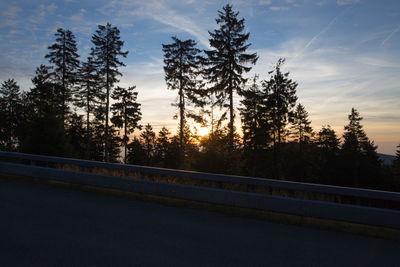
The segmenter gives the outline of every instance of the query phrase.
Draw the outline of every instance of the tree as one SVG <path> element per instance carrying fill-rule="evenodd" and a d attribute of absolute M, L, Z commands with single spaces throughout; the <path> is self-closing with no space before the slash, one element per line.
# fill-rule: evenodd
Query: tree
<path fill-rule="evenodd" d="M 337 152 L 339 147 L 339 140 L 335 132 L 331 127 L 330 125 L 325 126 L 327 127 L 323 126 L 322 128 L 318 133 L 318 144 L 324 151 L 329 152 Z"/>
<path fill-rule="evenodd" d="M 106 26 L 98 24 L 98 29 L 92 37 L 92 42 L 95 46 L 92 50 L 91 54 L 93 57 L 94 64 L 96 65 L 98 72 L 104 84 L 106 92 L 106 106 L 104 110 L 105 114 L 105 145 L 104 160 L 109 162 L 109 119 L 110 97 L 114 84 L 118 81 L 117 77 L 123 75 L 118 71 L 118 67 L 124 66 L 126 65 L 117 58 L 121 56 L 125 58 L 128 53 L 127 51 L 123 52 L 122 49 L 124 42 L 120 40 L 120 32 L 117 27 L 112 27 L 109 22 Z"/>
<path fill-rule="evenodd" d="M 229 4 L 223 7 L 222 11 L 218 11 L 219 18 L 216 19 L 217 24 L 219 24 L 220 28 L 209 33 L 211 38 L 209 39 L 212 50 L 206 51 L 207 59 L 205 63 L 207 67 L 205 71 L 206 77 L 212 85 L 211 91 L 216 97 L 217 101 L 220 106 L 229 107 L 229 131 L 230 149 L 233 150 L 234 146 L 234 108 L 233 104 L 234 93 L 241 93 L 243 84 L 248 80 L 242 74 L 248 72 L 252 69 L 244 64 L 250 63 L 254 65 L 258 58 L 256 53 L 250 54 L 245 53 L 251 44 L 247 43 L 250 33 L 244 33 L 244 19 L 238 19 L 239 12 L 234 12 Z M 229 104 L 225 105 L 228 99 Z"/>
<path fill-rule="evenodd" d="M 151 162 L 152 157 L 154 152 L 155 134 L 155 133 L 152 128 L 152 126 L 148 123 L 145 127 L 144 131 L 141 133 L 140 137 L 144 139 L 146 156 L 147 160 L 146 164 L 149 166 Z"/>
<path fill-rule="evenodd" d="M 304 106 L 299 103 L 296 108 L 294 114 L 291 128 L 293 132 L 292 133 L 293 136 L 300 146 L 300 151 L 302 151 L 302 147 L 303 143 L 308 143 L 311 139 L 313 134 L 313 130 L 311 126 L 311 121 L 309 121 L 308 117 L 308 113 L 305 109 Z"/>
<path fill-rule="evenodd" d="M 285 61 L 282 57 L 278 61 L 274 69 L 268 73 L 273 74 L 270 79 L 263 82 L 263 92 L 265 101 L 265 105 L 267 110 L 265 114 L 267 118 L 268 122 L 271 126 L 271 132 L 273 139 L 274 157 L 275 175 L 279 177 L 279 156 L 280 145 L 288 123 L 292 121 L 294 116 L 293 109 L 295 107 L 297 99 L 296 93 L 297 83 L 288 78 L 290 72 L 284 73 L 281 72 L 281 68 Z"/>
<path fill-rule="evenodd" d="M 204 107 L 204 91 L 199 80 L 198 80 L 200 60 L 199 56 L 200 50 L 195 48 L 196 42 L 190 39 L 185 41 L 181 41 L 176 37 L 172 37 L 173 43 L 169 44 L 163 44 L 165 78 L 168 89 L 174 90 L 178 90 L 178 97 L 179 99 L 177 104 L 179 111 L 180 122 L 179 125 L 180 161 L 180 167 L 183 168 L 185 155 L 184 140 L 184 129 L 186 126 L 186 117 L 194 118 L 197 122 L 202 118 L 198 116 L 192 111 L 187 109 L 187 105 L 193 105 L 199 107 Z"/>
<path fill-rule="evenodd" d="M 70 156 L 70 149 L 64 134 L 63 122 L 60 115 L 62 112 L 62 105 L 60 97 L 61 85 L 55 83 L 49 70 L 50 68 L 44 65 L 40 65 L 36 70 L 36 76 L 31 80 L 34 86 L 27 94 L 24 100 L 24 110 L 23 114 L 24 120 L 23 133 L 21 136 L 21 152 L 41 154 L 56 156 Z"/>
<path fill-rule="evenodd" d="M 8 79 L 1 84 L 0 91 L 0 114 L 1 118 L 0 133 L 0 147 L 3 147 L 8 150 L 14 150 L 17 148 L 19 140 L 18 135 L 18 129 L 20 125 L 21 114 L 22 108 L 21 110 L 22 105 L 20 92 L 20 88 L 17 83 L 14 79 Z"/>
<path fill-rule="evenodd" d="M 88 57 L 86 62 L 82 62 L 79 73 L 79 88 L 75 95 L 75 103 L 77 107 L 84 108 L 86 115 L 86 159 L 90 159 L 90 153 L 91 135 L 90 116 L 94 114 L 95 109 L 104 101 L 105 96 L 101 89 L 101 80 L 100 80 L 92 57 Z"/>
<path fill-rule="evenodd" d="M 169 137 L 171 133 L 169 131 L 166 127 L 162 127 L 162 128 L 159 132 L 156 141 L 156 153 L 157 161 L 160 163 L 161 167 L 168 167 L 168 158 L 170 150 L 171 143 L 170 141 L 170 137 Z"/>
<path fill-rule="evenodd" d="M 241 115 L 243 136 L 243 144 L 245 149 L 254 150 L 252 151 L 261 149 L 267 145 L 269 137 L 267 127 L 268 129 L 267 123 L 265 119 L 265 108 L 263 104 L 264 99 L 261 91 L 257 82 L 258 77 L 257 75 L 253 77 L 253 82 L 249 89 L 243 91 L 243 99 L 241 102 L 242 106 L 239 110 Z"/>
<path fill-rule="evenodd" d="M 113 114 L 111 120 L 114 125 L 119 128 L 124 128 L 124 135 L 122 140 L 124 145 L 124 162 L 126 165 L 127 159 L 127 146 L 129 139 L 128 135 L 134 132 L 135 129 L 141 129 L 141 127 L 138 123 L 141 119 L 140 105 L 137 101 L 137 92 L 133 92 L 136 86 L 132 86 L 127 89 L 121 87 L 117 87 L 114 91 L 111 97 L 117 101 L 111 106 L 111 110 Z"/>
<path fill-rule="evenodd" d="M 54 65 L 54 73 L 53 71 L 55 82 L 61 86 L 61 96 L 60 94 L 62 109 L 61 116 L 64 126 L 65 122 L 65 118 L 69 111 L 68 103 L 72 101 L 72 90 L 71 86 L 73 86 L 77 79 L 77 73 L 79 66 L 79 56 L 77 52 L 77 48 L 76 44 L 75 37 L 71 31 L 58 28 L 55 34 L 56 38 L 56 42 L 52 45 L 47 48 L 51 51 L 44 58 L 48 58 L 50 63 Z"/>
<path fill-rule="evenodd" d="M 396 159 L 393 161 L 392 166 L 393 164 L 394 174 L 397 179 L 400 179 L 400 143 L 397 147 L 398 149 L 396 151 Z"/>
<path fill-rule="evenodd" d="M 360 122 L 363 118 L 361 117 L 356 109 L 352 108 L 350 116 L 348 114 L 349 123 L 344 128 L 343 139 L 344 141 L 341 148 L 342 157 L 344 161 L 343 165 L 346 167 L 347 175 L 350 179 L 350 183 L 356 186 L 364 185 L 369 186 L 377 182 L 374 180 L 378 177 L 380 168 L 380 161 L 376 151 L 377 147 L 368 138 Z M 358 180 L 363 176 L 363 181 Z"/>

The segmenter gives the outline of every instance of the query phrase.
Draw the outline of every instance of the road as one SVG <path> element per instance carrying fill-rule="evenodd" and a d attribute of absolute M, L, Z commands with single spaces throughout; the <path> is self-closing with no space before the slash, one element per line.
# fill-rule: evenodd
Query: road
<path fill-rule="evenodd" d="M 301 227 L 271 223 L 266 221 L 233 216 L 200 210 L 189 209 L 166 206 L 151 202 L 144 202 L 117 196 L 84 191 L 46 184 L 41 184 L 0 178 L 0 266 L 168 266 L 399 266 L 400 242 Z"/>

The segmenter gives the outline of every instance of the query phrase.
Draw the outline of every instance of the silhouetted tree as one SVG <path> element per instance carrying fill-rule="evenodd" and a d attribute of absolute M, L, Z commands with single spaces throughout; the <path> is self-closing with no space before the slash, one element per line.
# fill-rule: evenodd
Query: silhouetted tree
<path fill-rule="evenodd" d="M 72 101 L 72 96 L 73 92 L 72 87 L 76 82 L 77 78 L 77 73 L 79 66 L 79 56 L 77 52 L 77 48 L 76 44 L 75 37 L 71 31 L 58 28 L 55 34 L 56 38 L 56 42 L 52 45 L 47 48 L 51 51 L 44 58 L 48 58 L 50 63 L 54 65 L 53 71 L 53 78 L 55 79 L 55 83 L 59 84 L 61 90 L 60 94 L 61 104 L 62 109 L 61 116 L 63 123 L 63 127 L 64 127 L 66 115 L 69 113 L 69 108 L 68 104 Z"/>
<path fill-rule="evenodd" d="M 137 92 L 133 92 L 136 86 L 132 86 L 127 89 L 121 87 L 117 87 L 114 91 L 111 97 L 118 102 L 116 102 L 111 106 L 111 110 L 114 116 L 111 119 L 112 122 L 116 127 L 124 129 L 124 135 L 122 140 L 124 145 L 124 162 L 126 165 L 127 159 L 127 144 L 129 141 L 128 135 L 134 132 L 135 129 L 141 129 L 141 127 L 138 123 L 141 119 L 140 105 L 137 101 Z"/>
<path fill-rule="evenodd" d="M 360 186 L 360 182 L 364 185 L 370 185 L 377 181 L 372 181 L 379 175 L 380 163 L 376 150 L 378 148 L 368 138 L 360 122 L 363 118 L 361 117 L 356 109 L 352 108 L 351 113 L 348 117 L 350 123 L 344 127 L 343 142 L 341 149 L 343 160 L 342 165 L 347 169 L 348 175 L 351 180 L 350 183 L 356 186 Z M 358 180 L 363 176 L 363 181 Z"/>
<path fill-rule="evenodd" d="M 19 141 L 18 134 L 18 129 L 20 125 L 21 116 L 22 108 L 22 102 L 20 92 L 20 88 L 17 83 L 14 79 L 8 79 L 1 84 L 0 91 L 0 123 L 0 147 L 4 148 L 10 151 L 17 149 Z"/>
<path fill-rule="evenodd" d="M 129 164 L 142 165 L 146 165 L 148 161 L 145 146 L 138 138 L 134 137 L 134 139 L 128 145 L 128 150 L 127 161 Z"/>
<path fill-rule="evenodd" d="M 392 165 L 393 165 L 395 179 L 398 181 L 398 186 L 400 189 L 400 143 L 397 147 L 398 149 L 396 151 L 396 159 L 394 160 Z"/>
<path fill-rule="evenodd" d="M 245 167 L 248 171 L 247 174 L 255 176 L 260 174 L 260 172 L 256 170 L 264 163 L 263 157 L 264 151 L 270 141 L 270 136 L 269 125 L 265 115 L 266 110 L 265 108 L 263 95 L 257 80 L 258 76 L 256 75 L 253 79 L 252 83 L 248 90 L 242 91 L 243 99 L 241 102 L 242 106 L 239 108 L 241 116 L 243 137 L 243 147 Z"/>
<path fill-rule="evenodd" d="M 291 129 L 292 129 L 292 135 L 299 144 L 300 146 L 300 151 L 302 151 L 303 147 L 303 143 L 307 143 L 310 142 L 313 135 L 313 130 L 311 126 L 311 121 L 309 121 L 308 117 L 308 113 L 305 109 L 304 106 L 299 103 L 296 108 L 294 112 Z"/>
<path fill-rule="evenodd" d="M 124 66 L 126 65 L 117 58 L 121 56 L 125 58 L 128 52 L 123 52 L 122 49 L 124 42 L 120 40 L 120 30 L 116 27 L 112 27 L 110 23 L 106 25 L 98 25 L 98 29 L 92 37 L 92 42 L 94 46 L 91 53 L 98 72 L 104 84 L 106 92 L 106 105 L 104 110 L 105 114 L 105 153 L 104 160 L 109 162 L 109 119 L 110 97 L 114 84 L 118 81 L 117 77 L 123 75 L 118 71 L 118 67 Z"/>
<path fill-rule="evenodd" d="M 290 72 L 284 73 L 281 72 L 281 68 L 285 61 L 284 59 L 279 59 L 274 69 L 268 73 L 273 74 L 270 79 L 263 82 L 263 92 L 265 99 L 265 105 L 267 109 L 266 115 L 271 126 L 274 149 L 274 157 L 276 173 L 275 175 L 279 177 L 279 154 L 280 145 L 288 123 L 293 121 L 294 114 L 293 110 L 295 106 L 297 99 L 296 93 L 297 83 L 288 78 Z"/>
<path fill-rule="evenodd" d="M 325 126 L 327 127 L 323 126 L 322 128 L 318 133 L 318 144 L 324 151 L 328 152 L 332 152 L 336 153 L 338 151 L 339 147 L 339 140 L 334 130 L 332 129 L 330 125 Z"/>
<path fill-rule="evenodd" d="M 42 65 L 36 69 L 36 76 L 31 80 L 34 86 L 27 94 L 24 100 L 24 130 L 21 139 L 21 151 L 29 153 L 41 154 L 57 156 L 71 156 L 70 148 L 65 137 L 63 123 L 61 116 L 63 110 L 60 97 L 61 85 L 54 83 L 49 72 L 49 67 Z"/>
<path fill-rule="evenodd" d="M 200 60 L 199 56 L 200 50 L 196 48 L 196 42 L 190 39 L 188 40 L 182 41 L 176 37 L 172 37 L 173 43 L 164 45 L 163 43 L 165 80 L 169 89 L 178 90 L 178 103 L 175 105 L 178 106 L 180 119 L 179 128 L 180 158 L 180 166 L 184 167 L 184 157 L 185 153 L 184 142 L 184 129 L 186 126 L 187 117 L 193 118 L 198 122 L 202 118 L 186 107 L 192 105 L 199 107 L 204 107 L 204 92 L 200 80 L 198 79 L 200 68 Z"/>
<path fill-rule="evenodd" d="M 171 143 L 169 135 L 171 134 L 167 128 L 166 127 L 162 127 L 162 128 L 159 132 L 156 141 L 156 153 L 157 161 L 160 162 L 161 167 L 168 167 L 167 165 L 167 161 Z"/>
<path fill-rule="evenodd" d="M 148 123 L 145 127 L 144 131 L 141 133 L 140 137 L 143 138 L 144 142 L 147 161 L 146 164 L 149 166 L 151 163 L 152 158 L 154 153 L 155 137 L 156 137 L 151 125 L 149 124 Z"/>
<path fill-rule="evenodd" d="M 90 153 L 91 135 L 90 116 L 94 115 L 94 112 L 99 105 L 104 101 L 105 97 L 104 93 L 102 91 L 101 78 L 100 80 L 97 71 L 96 66 L 93 61 L 92 57 L 88 57 L 86 62 L 83 62 L 80 67 L 78 83 L 79 87 L 75 94 L 75 105 L 79 107 L 84 109 L 86 113 L 86 154 L 86 159 L 90 159 Z"/>
<path fill-rule="evenodd" d="M 217 102 L 220 106 L 229 107 L 229 131 L 230 149 L 233 150 L 234 146 L 234 99 L 234 93 L 241 93 L 243 84 L 248 80 L 242 74 L 249 72 L 252 68 L 246 66 L 245 63 L 255 64 L 258 58 L 256 53 L 250 54 L 245 53 L 251 44 L 247 42 L 249 38 L 249 33 L 244 33 L 244 19 L 238 19 L 239 12 L 234 12 L 231 5 L 228 4 L 223 7 L 222 11 L 218 11 L 219 18 L 215 19 L 220 28 L 213 31 L 215 32 L 209 32 L 210 36 L 210 42 L 211 50 L 205 51 L 207 58 L 205 63 L 207 67 L 205 71 L 206 76 L 212 87 L 211 91 L 216 97 Z M 229 104 L 224 103 L 228 100 Z"/>
<path fill-rule="evenodd" d="M 80 158 L 85 158 L 86 144 L 85 140 L 86 134 L 86 130 L 84 127 L 83 116 L 75 113 L 72 113 L 67 120 L 65 132 L 66 138 L 71 147 L 71 152 L 73 157 Z"/>

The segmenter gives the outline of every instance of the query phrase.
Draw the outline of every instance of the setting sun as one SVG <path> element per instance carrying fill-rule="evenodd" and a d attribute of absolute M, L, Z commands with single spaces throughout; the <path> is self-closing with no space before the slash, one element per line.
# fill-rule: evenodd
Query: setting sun
<path fill-rule="evenodd" d="M 210 129 L 208 127 L 204 126 L 200 127 L 192 126 L 191 129 L 193 133 L 201 137 L 206 136 L 208 133 L 209 135 Z"/>

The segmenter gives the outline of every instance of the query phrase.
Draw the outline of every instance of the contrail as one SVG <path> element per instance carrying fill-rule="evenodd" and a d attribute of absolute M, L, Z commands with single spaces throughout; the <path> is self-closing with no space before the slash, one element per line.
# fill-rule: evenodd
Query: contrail
<path fill-rule="evenodd" d="M 341 12 L 336 16 L 328 23 L 326 27 L 325 27 L 308 42 L 300 52 L 295 55 L 292 59 L 295 59 L 304 53 L 304 51 L 314 43 L 318 38 L 329 30 L 336 22 L 340 16 L 341 16 L 349 10 L 353 6 L 348 6 L 346 9 Z"/>
<path fill-rule="evenodd" d="M 391 39 L 392 36 L 400 30 L 400 25 L 388 35 L 388 37 L 383 40 L 380 46 L 383 47 L 386 43 L 387 41 Z"/>

